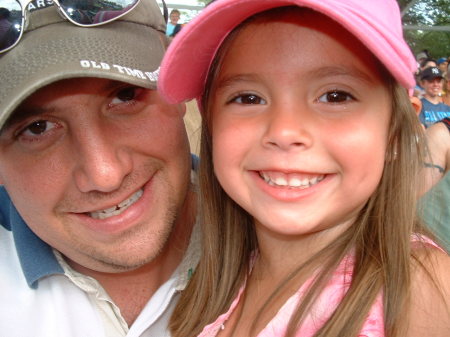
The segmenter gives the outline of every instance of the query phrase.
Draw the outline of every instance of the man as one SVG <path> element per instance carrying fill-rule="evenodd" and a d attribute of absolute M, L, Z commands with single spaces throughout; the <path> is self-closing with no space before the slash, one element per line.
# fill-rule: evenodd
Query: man
<path fill-rule="evenodd" d="M 419 116 L 421 122 L 426 128 L 446 117 L 450 117 L 450 106 L 443 103 L 440 95 L 442 91 L 443 79 L 443 75 L 439 68 L 435 67 L 430 67 L 425 69 L 421 73 L 420 82 L 422 87 L 424 90 L 424 97 L 421 99 L 422 103 L 422 109 Z"/>
<path fill-rule="evenodd" d="M 178 23 L 178 22 L 180 18 L 180 13 L 177 9 L 173 9 L 170 13 L 169 17 L 169 21 L 167 24 L 166 35 L 169 37 L 175 37 L 177 33 L 181 30 L 182 26 L 182 25 Z"/>
<path fill-rule="evenodd" d="M 428 51 L 426 50 L 424 50 L 420 52 L 416 55 L 416 60 L 419 65 L 423 60 L 424 60 L 429 57 L 428 55 Z"/>
<path fill-rule="evenodd" d="M 135 1 L 118 1 L 114 8 L 100 8 L 113 2 L 97 1 L 95 9 L 114 11 L 120 5 L 133 5 L 114 21 L 94 27 L 78 27 L 60 15 L 52 2 L 40 0 L 30 3 L 27 30 L 13 48 L 0 54 L 0 181 L 3 186 L 0 191 L 0 331 L 3 336 L 106 336 L 165 336 L 167 323 L 179 291 L 183 289 L 197 261 L 198 254 L 193 191 L 190 183 L 191 161 L 186 133 L 183 122 L 184 107 L 166 104 L 155 89 L 159 66 L 166 46 L 165 23 L 155 0 L 143 0 L 135 7 Z M 70 17 L 70 12 L 62 6 L 61 11 Z"/>

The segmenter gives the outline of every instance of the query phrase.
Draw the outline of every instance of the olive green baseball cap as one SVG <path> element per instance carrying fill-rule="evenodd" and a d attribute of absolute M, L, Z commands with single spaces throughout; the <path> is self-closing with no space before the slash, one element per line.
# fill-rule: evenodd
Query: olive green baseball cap
<path fill-rule="evenodd" d="M 112 22 L 96 27 L 80 27 L 71 23 L 58 13 L 57 7 L 49 0 L 38 0 L 28 3 L 26 28 L 20 41 L 14 48 L 0 55 L 0 129 L 16 108 L 28 97 L 39 89 L 49 84 L 63 79 L 87 77 L 102 78 L 125 82 L 134 85 L 156 90 L 159 69 L 167 44 L 165 35 L 166 23 L 159 7 L 155 0 L 142 0 L 131 12 Z"/>

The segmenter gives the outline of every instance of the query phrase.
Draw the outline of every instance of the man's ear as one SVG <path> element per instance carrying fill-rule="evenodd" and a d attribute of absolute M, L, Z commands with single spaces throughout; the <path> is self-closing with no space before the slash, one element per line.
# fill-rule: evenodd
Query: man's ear
<path fill-rule="evenodd" d="M 184 117 L 186 113 L 187 110 L 186 105 L 185 103 L 180 103 L 182 104 L 176 104 L 179 106 L 177 107 L 179 111 L 181 116 Z"/>
<path fill-rule="evenodd" d="M 422 107 L 422 103 L 419 98 L 414 96 L 410 96 L 410 100 L 412 105 L 415 110 L 418 116 L 421 111 Z"/>

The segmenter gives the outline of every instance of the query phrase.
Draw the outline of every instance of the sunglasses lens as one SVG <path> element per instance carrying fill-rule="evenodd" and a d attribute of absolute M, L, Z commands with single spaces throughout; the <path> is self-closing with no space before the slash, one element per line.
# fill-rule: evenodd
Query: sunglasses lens
<path fill-rule="evenodd" d="M 20 4 L 17 0 L 2 0 L 0 6 L 0 52 L 6 50 L 11 47 L 15 45 L 20 38 L 23 26 L 22 8 Z"/>
<path fill-rule="evenodd" d="M 107 1 L 103 0 L 60 0 L 59 3 L 62 9 L 68 17 L 74 22 L 83 25 L 94 25 L 104 23 L 112 20 L 130 11 L 136 5 L 139 0 L 111 0 Z"/>

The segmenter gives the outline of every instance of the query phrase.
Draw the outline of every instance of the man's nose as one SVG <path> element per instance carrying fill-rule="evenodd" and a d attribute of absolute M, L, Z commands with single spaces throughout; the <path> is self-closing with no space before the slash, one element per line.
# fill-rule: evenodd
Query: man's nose
<path fill-rule="evenodd" d="M 104 192 L 111 192 L 119 188 L 122 184 L 125 177 L 132 172 L 132 156 L 129 149 L 118 138 L 111 135 L 102 128 L 94 128 L 90 127 L 83 135 L 78 134 L 77 149 L 75 150 L 77 154 L 77 162 L 74 177 L 76 183 L 80 191 L 85 192 L 95 191 Z"/>

